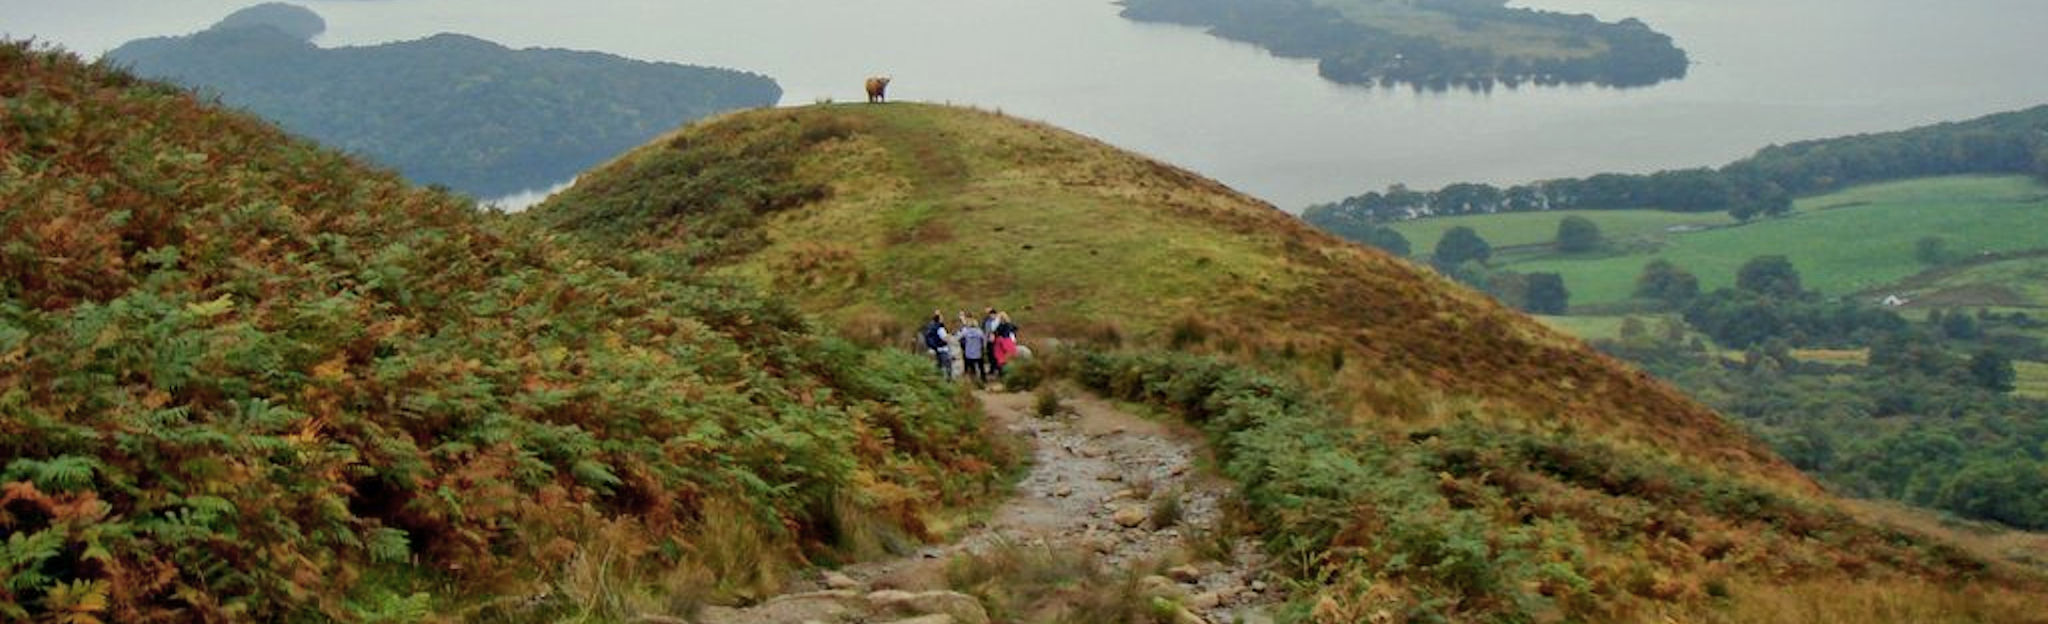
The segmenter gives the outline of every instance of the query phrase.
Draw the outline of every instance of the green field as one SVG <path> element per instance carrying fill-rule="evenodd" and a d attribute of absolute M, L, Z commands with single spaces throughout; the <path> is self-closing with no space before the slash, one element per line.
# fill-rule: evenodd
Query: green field
<path fill-rule="evenodd" d="M 2037 399 L 2048 400 L 2048 363 L 2024 361 L 2015 361 L 2014 364 L 2017 374 L 2015 394 L 2025 397 Z"/>
<path fill-rule="evenodd" d="M 1675 236 L 1674 229 L 1697 229 L 1732 225 L 1736 222 L 1725 213 L 1685 213 L 1651 210 L 1572 210 L 1455 216 L 1412 220 L 1394 223 L 1389 226 L 1409 239 L 1416 255 L 1428 254 L 1446 230 L 1459 226 L 1469 226 L 1497 249 L 1501 248 L 1551 244 L 1555 238 L 1559 223 L 1564 217 L 1576 215 L 1593 220 L 1600 228 L 1603 235 L 1623 247 L 1636 243 L 1655 244 Z"/>
<path fill-rule="evenodd" d="M 1792 215 L 1742 226 L 1671 235 L 1657 252 L 1588 259 L 1541 257 L 1507 263 L 1517 271 L 1554 271 L 1563 274 L 1575 306 L 1626 300 L 1643 265 L 1658 256 L 1697 274 L 1705 291 L 1732 285 L 1737 268 L 1753 256 L 1786 254 L 1800 272 L 1807 287 L 1833 296 L 1875 289 L 1919 273 L 1925 268 L 1913 256 L 1915 240 L 1931 234 L 1947 238 L 1950 248 L 1958 253 L 2007 252 L 2048 247 L 2048 186 L 2024 176 L 1956 176 L 1877 184 L 1797 201 Z M 1531 240 L 1537 223 L 1547 220 L 1554 229 L 1557 214 L 1526 214 L 1461 217 L 1500 233 L 1498 242 L 1483 229 L 1480 234 L 1498 246 Z M 1436 231 L 1458 224 L 1449 218 L 1416 222 L 1441 222 Z M 1497 218 L 1504 224 L 1486 224 Z"/>
<path fill-rule="evenodd" d="M 2048 254 L 1996 260 L 1927 273 L 1908 280 L 1897 289 L 1902 295 L 1925 305 L 1946 307 L 1959 306 L 2010 308 L 2031 308 L 2048 307 Z"/>

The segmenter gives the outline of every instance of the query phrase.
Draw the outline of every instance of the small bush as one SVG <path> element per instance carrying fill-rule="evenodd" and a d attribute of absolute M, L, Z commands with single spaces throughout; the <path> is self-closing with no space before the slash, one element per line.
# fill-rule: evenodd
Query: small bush
<path fill-rule="evenodd" d="M 1152 499 L 1149 512 L 1149 517 L 1152 527 L 1156 530 L 1175 526 L 1182 520 L 1184 513 L 1181 494 L 1177 491 L 1165 493 Z"/>
<path fill-rule="evenodd" d="M 945 575 L 950 588 L 980 599 L 992 620 L 1000 622 L 1039 622 L 1081 624 L 1154 622 L 1150 604 L 1138 585 L 1139 569 L 1116 572 L 1106 571 L 1093 554 L 1082 551 L 1005 543 L 979 554 L 957 556 L 948 562 Z"/>
<path fill-rule="evenodd" d="M 1051 418 L 1058 415 L 1064 407 L 1060 393 L 1054 386 L 1048 384 L 1039 387 L 1035 394 L 1034 412 L 1041 417 Z"/>

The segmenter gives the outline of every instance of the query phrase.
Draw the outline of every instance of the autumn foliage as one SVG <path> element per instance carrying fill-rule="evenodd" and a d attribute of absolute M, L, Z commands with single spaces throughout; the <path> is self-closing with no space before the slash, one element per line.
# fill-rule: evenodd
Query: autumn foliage
<path fill-rule="evenodd" d="M 66 55 L 8 42 L 0 50 L 0 463 L 0 621 L 372 620 L 428 612 L 508 619 L 588 609 L 562 591 L 600 535 L 643 570 L 699 569 L 706 585 L 719 583 L 710 528 L 759 541 L 761 558 L 799 561 L 836 552 L 853 522 L 917 539 L 930 510 L 977 499 L 1011 460 L 992 445 L 963 395 L 925 384 L 915 358 L 863 351 L 815 333 L 794 309 L 655 255 L 600 255 L 286 135 L 252 117 L 224 112 L 183 92 Z M 742 600 L 744 587 L 700 588 Z"/>

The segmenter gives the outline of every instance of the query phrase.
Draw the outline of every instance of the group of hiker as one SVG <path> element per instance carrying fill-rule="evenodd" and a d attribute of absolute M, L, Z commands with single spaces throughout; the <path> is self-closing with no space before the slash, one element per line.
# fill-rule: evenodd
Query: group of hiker
<path fill-rule="evenodd" d="M 991 377 L 1000 380 L 1004 368 L 1017 352 L 1017 327 L 1005 312 L 989 307 L 982 318 L 976 321 L 963 311 L 957 313 L 957 330 L 949 328 L 940 310 L 934 310 L 929 320 L 920 333 L 926 348 L 932 352 L 942 378 L 950 381 L 955 379 L 953 360 L 953 343 L 957 342 L 965 374 L 980 384 L 986 384 Z"/>

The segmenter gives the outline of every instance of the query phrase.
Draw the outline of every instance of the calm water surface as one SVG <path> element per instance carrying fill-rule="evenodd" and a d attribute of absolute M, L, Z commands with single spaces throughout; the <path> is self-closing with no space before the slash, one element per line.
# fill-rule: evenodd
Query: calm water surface
<path fill-rule="evenodd" d="M 892 97 L 973 105 L 1044 120 L 1202 172 L 1290 210 L 1398 182 L 1427 188 L 1458 180 L 1512 183 L 1541 178 L 1722 164 L 1768 144 L 1905 127 L 2048 103 L 2048 2 L 2030 0 L 1533 0 L 1521 4 L 1618 18 L 1636 16 L 1676 38 L 1697 62 L 1687 79 L 1636 91 L 1578 87 L 1438 93 L 1339 86 L 1316 77 L 1313 62 L 1275 58 L 1256 48 L 1215 39 L 1192 28 L 1129 23 L 1105 0 L 327 0 L 304 2 L 329 20 L 322 46 L 363 45 L 459 31 L 511 45 L 592 49 L 639 58 L 735 67 L 774 76 L 786 90 L 784 105 L 859 100 L 861 78 L 873 72 L 893 74 Z M 193 32 L 252 2 L 221 0 L 0 0 L 0 34 L 46 40 L 92 57 L 131 38 Z"/>

